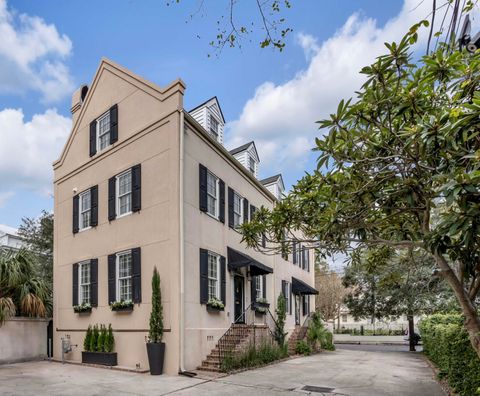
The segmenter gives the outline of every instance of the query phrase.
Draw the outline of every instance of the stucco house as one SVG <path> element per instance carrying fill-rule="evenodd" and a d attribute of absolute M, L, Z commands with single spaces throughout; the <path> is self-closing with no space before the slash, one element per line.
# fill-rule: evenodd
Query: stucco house
<path fill-rule="evenodd" d="M 149 368 L 145 346 L 151 305 L 151 277 L 155 265 L 160 273 L 165 326 L 164 341 L 166 345 L 165 372 L 171 374 L 195 369 L 202 363 L 233 324 L 250 321 L 251 302 L 264 298 L 270 303 L 270 311 L 274 313 L 277 296 L 283 292 L 287 299 L 287 329 L 291 335 L 314 308 L 314 282 L 313 253 L 307 247 L 295 244 L 294 254 L 284 258 L 246 249 L 237 228 L 261 206 L 272 208 L 284 189 L 281 176 L 269 179 L 267 187 L 258 180 L 259 158 L 253 142 L 230 152 L 223 146 L 224 118 L 217 98 L 212 98 L 189 112 L 184 109 L 183 101 L 186 85 L 179 79 L 164 87 L 159 87 L 110 60 L 103 59 L 89 87 L 83 85 L 72 97 L 72 131 L 59 158 L 54 164 L 55 225 L 54 246 L 54 357 L 61 359 L 61 338 L 69 336 L 72 344 L 78 345 L 66 356 L 69 360 L 80 361 L 84 334 L 90 324 L 112 324 L 119 366 Z M 133 301 L 133 306 L 127 311 L 114 311 L 110 305 L 116 301 Z M 76 314 L 72 307 L 84 303 L 91 303 L 92 313 Z M 212 310 L 208 302 L 219 299 L 225 308 Z"/>

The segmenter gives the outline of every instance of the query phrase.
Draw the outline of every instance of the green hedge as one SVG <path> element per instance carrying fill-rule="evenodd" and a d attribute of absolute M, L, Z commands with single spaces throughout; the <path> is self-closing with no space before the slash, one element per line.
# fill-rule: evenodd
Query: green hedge
<path fill-rule="evenodd" d="M 463 325 L 463 317 L 458 314 L 434 314 L 422 320 L 419 325 L 423 343 L 424 352 L 437 367 L 440 371 L 440 377 L 446 377 L 448 382 L 455 392 L 462 396 L 467 396 L 480 395 L 480 360 L 470 343 L 468 335 Z"/>

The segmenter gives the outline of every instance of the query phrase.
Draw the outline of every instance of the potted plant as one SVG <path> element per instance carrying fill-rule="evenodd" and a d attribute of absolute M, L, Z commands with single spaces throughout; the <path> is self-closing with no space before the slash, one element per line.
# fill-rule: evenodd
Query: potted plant
<path fill-rule="evenodd" d="M 84 345 L 84 351 L 82 351 L 82 363 L 106 365 L 107 366 L 117 366 L 117 353 L 113 352 L 114 342 L 113 330 L 110 323 L 109 325 L 108 331 L 105 325 L 100 325 L 100 328 L 96 325 L 88 327 L 84 340 L 83 347 Z"/>
<path fill-rule="evenodd" d="M 123 300 L 119 301 L 111 302 L 110 307 L 112 311 L 123 312 L 128 312 L 133 310 L 134 304 L 132 300 Z"/>
<path fill-rule="evenodd" d="M 152 281 L 152 305 L 149 326 L 149 330 L 147 346 L 147 351 L 151 376 L 152 375 L 159 375 L 163 373 L 163 368 L 165 352 L 165 343 L 162 342 L 164 328 L 163 325 L 163 311 L 161 299 L 160 276 L 156 267 L 155 267 L 153 272 Z"/>
<path fill-rule="evenodd" d="M 268 310 L 270 305 L 267 300 L 268 299 L 263 298 L 259 298 L 253 303 L 253 307 L 256 313 L 262 314 L 266 314 Z"/>
<path fill-rule="evenodd" d="M 210 298 L 207 303 L 206 305 L 207 309 L 207 311 L 211 311 L 215 312 L 219 311 L 223 311 L 225 306 L 224 305 L 222 301 L 216 298 Z"/>
<path fill-rule="evenodd" d="M 90 303 L 81 303 L 83 304 L 73 306 L 73 309 L 75 313 L 80 313 L 78 314 L 85 313 L 89 313 L 92 311 L 92 307 Z"/>

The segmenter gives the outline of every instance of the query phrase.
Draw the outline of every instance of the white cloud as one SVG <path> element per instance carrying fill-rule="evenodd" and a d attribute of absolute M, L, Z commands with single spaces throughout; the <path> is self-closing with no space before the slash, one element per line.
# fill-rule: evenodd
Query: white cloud
<path fill-rule="evenodd" d="M 264 175 L 288 169 L 304 169 L 309 151 L 314 145 L 314 137 L 319 133 L 315 122 L 333 112 L 341 99 L 352 97 L 362 84 L 363 78 L 358 71 L 364 66 L 372 63 L 374 59 L 385 51 L 384 42 L 399 41 L 412 25 L 428 15 L 431 7 L 431 1 L 405 0 L 403 7 L 399 14 L 384 25 L 379 27 L 376 20 L 362 16 L 357 13 L 351 15 L 342 27 L 329 39 L 319 44 L 313 36 L 304 33 L 297 35 L 297 41 L 304 51 L 308 64 L 305 70 L 300 71 L 288 81 L 278 85 L 271 82 L 266 82 L 257 87 L 254 95 L 244 106 L 239 118 L 228 125 L 227 132 L 227 146 L 232 148 L 253 139 L 259 152 Z M 419 40 L 424 40 L 428 29 L 424 29 L 425 36 Z"/>
<path fill-rule="evenodd" d="M 52 182 L 53 176 L 52 163 L 59 155 L 68 136 L 71 125 L 70 119 L 58 114 L 56 109 L 48 109 L 45 113 L 34 115 L 30 121 L 25 121 L 23 111 L 19 109 L 5 109 L 0 112 L 0 169 L 0 185 L 9 190 L 17 188 L 27 188 L 43 194 L 50 193 L 52 189 Z"/>
<path fill-rule="evenodd" d="M 71 76 L 65 63 L 65 59 L 72 53 L 72 43 L 66 35 L 60 35 L 54 25 L 48 24 L 39 17 L 16 13 L 7 7 L 7 0 L 0 0 L 0 92 L 7 93 L 23 93 L 29 90 L 35 90 L 40 92 L 44 102 L 53 102 L 61 99 L 68 93 L 72 91 L 74 85 Z"/>
<path fill-rule="evenodd" d="M 8 191 L 4 192 L 0 192 L 0 208 L 3 208 L 8 200 L 14 196 L 16 194 L 12 191 Z"/>

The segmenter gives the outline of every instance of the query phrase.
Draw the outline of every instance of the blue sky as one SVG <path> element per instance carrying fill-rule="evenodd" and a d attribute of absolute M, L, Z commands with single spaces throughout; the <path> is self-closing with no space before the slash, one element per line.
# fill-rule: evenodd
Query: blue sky
<path fill-rule="evenodd" d="M 315 155 L 310 152 L 315 136 L 319 134 L 314 122 L 334 110 L 340 98 L 352 96 L 362 82 L 357 70 L 382 52 L 383 42 L 400 38 L 410 25 L 427 14 L 430 6 L 418 0 L 358 0 L 330 2 L 318 0 L 292 0 L 293 7 L 284 14 L 294 31 L 287 39 L 287 49 L 282 53 L 258 47 L 259 36 L 252 36 L 253 43 L 244 42 L 242 50 L 226 48 L 219 56 L 207 57 L 212 50 L 207 43 L 216 35 L 215 21 L 225 10 L 227 2 L 223 0 L 206 0 L 207 9 L 188 20 L 199 2 L 183 0 L 177 5 L 166 6 L 166 1 L 141 0 L 119 1 L 0 1 L 0 143 L 0 223 L 18 227 L 23 216 L 37 216 L 42 209 L 52 210 L 51 163 L 59 154 L 69 132 L 70 98 L 72 91 L 81 84 L 90 82 L 101 58 L 108 57 L 157 84 L 163 85 L 180 76 L 186 83 L 185 107 L 189 109 L 215 95 L 219 98 L 227 123 L 226 146 L 230 147 L 255 139 L 260 156 L 260 177 L 282 172 L 288 186 L 315 166 Z M 250 18 L 254 9 L 244 4 L 244 8 L 238 10 L 237 19 Z"/>

